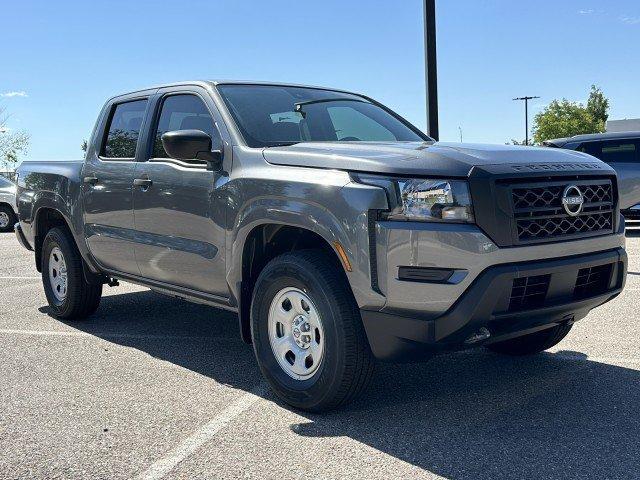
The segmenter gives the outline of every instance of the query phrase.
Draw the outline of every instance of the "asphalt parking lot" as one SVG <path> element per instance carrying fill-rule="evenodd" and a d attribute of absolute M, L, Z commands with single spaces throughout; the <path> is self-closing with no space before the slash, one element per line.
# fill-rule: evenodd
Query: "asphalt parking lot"
<path fill-rule="evenodd" d="M 365 478 L 638 478 L 640 474 L 640 312 L 640 231 L 628 233 L 629 273 L 625 292 L 578 323 L 567 339 L 550 352 L 529 358 L 506 358 L 480 350 L 441 356 L 423 365 L 381 365 L 367 394 L 345 410 L 323 415 L 300 413 L 277 403 L 262 381 L 250 348 L 238 339 L 236 317 L 226 312 L 157 295 L 144 288 L 126 284 L 106 289 L 100 309 L 89 321 L 63 323 L 50 317 L 32 254 L 22 249 L 12 234 L 0 234 L 0 478 L 168 478 Z"/>

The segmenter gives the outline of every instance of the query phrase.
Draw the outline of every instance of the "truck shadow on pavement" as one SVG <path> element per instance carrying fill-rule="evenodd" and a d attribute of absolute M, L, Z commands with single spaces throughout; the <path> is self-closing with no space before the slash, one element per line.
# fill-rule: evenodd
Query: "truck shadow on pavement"
<path fill-rule="evenodd" d="M 637 478 L 640 471 L 640 371 L 613 365 L 615 359 L 591 360 L 581 353 L 567 351 L 524 358 L 507 358 L 479 350 L 440 356 L 425 364 L 381 365 L 369 390 L 357 401 L 343 410 L 322 415 L 300 413 L 308 420 L 289 426 L 298 435 L 308 437 L 348 437 L 424 470 L 452 479 L 509 478 Z M 236 316 L 228 312 L 187 303 L 145 291 L 104 297 L 99 311 L 88 321 L 67 323 L 72 327 L 120 345 L 134 348 L 237 388 L 251 390 L 261 379 L 251 348 L 240 341 Z"/>

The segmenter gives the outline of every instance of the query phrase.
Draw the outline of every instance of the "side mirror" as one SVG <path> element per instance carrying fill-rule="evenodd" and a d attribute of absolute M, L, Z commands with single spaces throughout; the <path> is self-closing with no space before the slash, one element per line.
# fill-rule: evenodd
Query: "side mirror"
<path fill-rule="evenodd" d="M 217 145 L 217 149 L 212 150 L 212 139 L 210 135 L 200 130 L 176 130 L 164 133 L 161 138 L 165 150 L 170 157 L 179 160 L 187 161 L 196 159 L 206 161 L 212 170 L 219 170 L 222 165 L 222 147 Z"/>

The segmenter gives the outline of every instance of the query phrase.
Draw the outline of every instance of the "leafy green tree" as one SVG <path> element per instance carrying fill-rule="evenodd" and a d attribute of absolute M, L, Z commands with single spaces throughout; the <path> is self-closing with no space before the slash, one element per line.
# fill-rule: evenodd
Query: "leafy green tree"
<path fill-rule="evenodd" d="M 552 101 L 546 108 L 534 117 L 533 132 L 534 143 L 539 144 L 549 139 L 573 136 L 573 135 L 604 132 L 606 121 L 608 117 L 609 101 L 604 95 L 601 89 L 593 85 L 591 89 L 590 95 L 586 106 L 579 102 L 573 102 L 566 99 Z"/>
<path fill-rule="evenodd" d="M 586 107 L 593 117 L 599 124 L 601 128 L 601 131 L 605 131 L 606 123 L 608 119 L 609 101 L 604 95 L 602 91 L 599 87 L 592 85 L 590 95 Z"/>
<path fill-rule="evenodd" d="M 7 123 L 9 116 L 5 114 L 5 109 L 0 106 L 0 165 L 6 170 L 14 170 L 19 162 L 19 154 L 26 153 L 29 143 L 30 138 L 27 132 L 23 131 L 12 131 L 7 127 Z"/>

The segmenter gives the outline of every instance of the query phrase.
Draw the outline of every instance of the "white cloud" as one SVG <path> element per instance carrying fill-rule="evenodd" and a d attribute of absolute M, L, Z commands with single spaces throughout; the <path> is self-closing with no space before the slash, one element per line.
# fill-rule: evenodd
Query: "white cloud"
<path fill-rule="evenodd" d="M 2 93 L 1 92 L 0 97 L 7 97 L 5 98 L 14 97 L 28 97 L 27 93 L 24 91 L 10 91 L 8 92 Z"/>
<path fill-rule="evenodd" d="M 640 16 L 633 16 L 624 15 L 620 16 L 620 21 L 626 24 L 633 25 L 640 24 Z"/>
<path fill-rule="evenodd" d="M 578 13 L 581 15 L 589 15 L 594 13 L 596 12 L 592 9 L 587 9 L 583 10 L 579 10 Z"/>

